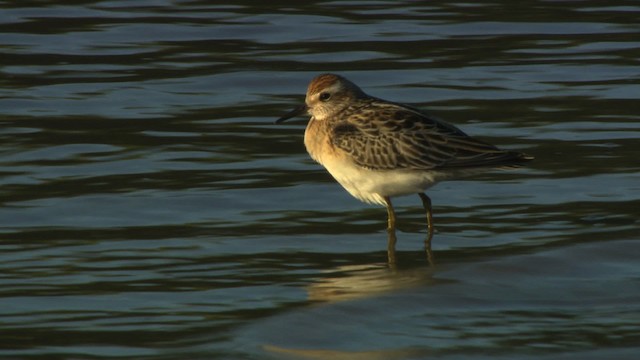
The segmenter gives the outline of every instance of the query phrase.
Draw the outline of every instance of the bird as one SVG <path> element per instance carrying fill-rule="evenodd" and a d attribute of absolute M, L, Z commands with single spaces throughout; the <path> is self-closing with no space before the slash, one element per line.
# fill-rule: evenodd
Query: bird
<path fill-rule="evenodd" d="M 326 72 L 313 78 L 308 86 L 304 103 L 276 120 L 275 124 L 280 124 L 291 118 L 306 114 L 311 115 L 304 134 L 304 144 L 311 158 L 323 166 L 342 187 L 354 197 L 366 203 L 378 204 L 386 207 L 388 217 L 387 230 L 395 232 L 397 218 L 390 198 L 414 194 L 419 196 L 426 213 L 427 232 L 429 244 L 434 231 L 431 199 L 425 194 L 426 190 L 441 181 L 486 171 L 490 169 L 518 167 L 535 158 L 522 152 L 501 149 L 488 143 L 470 136 L 455 126 L 430 115 L 415 107 L 370 96 L 354 83 L 342 76 Z"/>

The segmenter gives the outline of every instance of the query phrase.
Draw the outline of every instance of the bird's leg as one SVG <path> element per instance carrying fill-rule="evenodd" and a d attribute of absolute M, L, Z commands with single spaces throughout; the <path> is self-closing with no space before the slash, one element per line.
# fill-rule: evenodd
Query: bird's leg
<path fill-rule="evenodd" d="M 418 193 L 422 201 L 424 208 L 426 212 L 427 228 L 428 232 L 427 237 L 425 241 L 425 246 L 427 253 L 427 257 L 430 264 L 432 264 L 431 239 L 432 241 L 434 227 L 433 226 L 431 200 L 426 194 L 422 193 Z"/>
<path fill-rule="evenodd" d="M 391 229 L 395 229 L 395 222 L 396 218 L 395 216 L 395 212 L 390 199 L 389 197 L 383 197 L 384 200 L 386 204 L 386 207 L 388 215 L 388 230 Z"/>
<path fill-rule="evenodd" d="M 426 212 L 426 216 L 428 235 L 429 241 L 430 241 L 433 235 L 433 226 L 432 211 L 431 200 L 426 194 L 422 193 L 418 193 L 422 201 L 423 205 L 424 208 Z"/>
<path fill-rule="evenodd" d="M 384 197 L 385 202 L 388 215 L 388 226 L 387 230 L 388 234 L 388 262 L 391 267 L 394 267 L 396 263 L 395 246 L 397 240 L 395 232 L 395 212 L 392 205 L 391 201 L 389 197 Z"/>

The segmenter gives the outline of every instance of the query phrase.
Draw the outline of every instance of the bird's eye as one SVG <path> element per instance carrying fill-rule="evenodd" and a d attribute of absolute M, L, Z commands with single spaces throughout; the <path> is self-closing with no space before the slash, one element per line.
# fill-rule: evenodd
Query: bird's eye
<path fill-rule="evenodd" d="M 319 95 L 319 99 L 324 102 L 325 101 L 329 100 L 331 96 L 331 94 L 327 92 L 323 92 Z"/>

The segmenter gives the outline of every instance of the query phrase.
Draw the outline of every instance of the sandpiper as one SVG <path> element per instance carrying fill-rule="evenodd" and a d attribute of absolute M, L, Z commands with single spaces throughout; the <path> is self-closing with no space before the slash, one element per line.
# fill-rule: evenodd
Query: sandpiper
<path fill-rule="evenodd" d="M 293 117 L 307 113 L 311 116 L 304 135 L 304 143 L 311 157 L 326 168 L 331 175 L 354 197 L 364 202 L 385 205 L 388 213 L 388 230 L 395 231 L 395 214 L 390 197 L 414 194 L 420 195 L 426 213 L 428 242 L 433 235 L 431 199 L 423 192 L 436 183 L 449 178 L 472 174 L 492 168 L 514 167 L 534 158 L 529 155 L 514 151 L 502 150 L 492 145 L 469 136 L 456 127 L 433 117 L 414 107 L 369 96 L 354 83 L 337 74 L 323 74 L 314 78 L 308 86 L 305 103 L 278 119 L 277 124 Z"/>

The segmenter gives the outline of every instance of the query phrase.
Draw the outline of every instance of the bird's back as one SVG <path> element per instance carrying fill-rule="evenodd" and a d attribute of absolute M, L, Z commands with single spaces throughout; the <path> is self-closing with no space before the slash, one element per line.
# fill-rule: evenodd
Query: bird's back
<path fill-rule="evenodd" d="M 350 106 L 331 120 L 330 141 L 336 147 L 347 153 L 357 165 L 374 170 L 395 170 L 399 169 L 414 170 L 457 170 L 467 168 L 516 166 L 533 158 L 521 152 L 502 150 L 492 145 L 469 136 L 455 126 L 434 118 L 415 108 L 374 98 L 367 98 L 359 101 Z"/>

